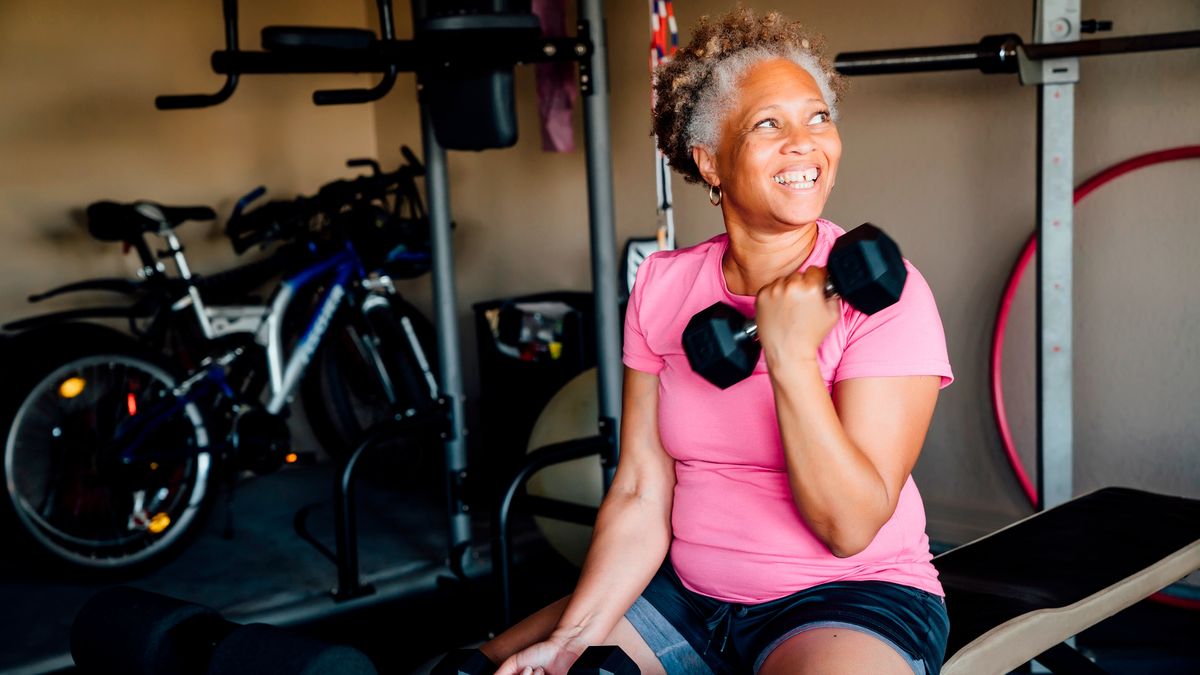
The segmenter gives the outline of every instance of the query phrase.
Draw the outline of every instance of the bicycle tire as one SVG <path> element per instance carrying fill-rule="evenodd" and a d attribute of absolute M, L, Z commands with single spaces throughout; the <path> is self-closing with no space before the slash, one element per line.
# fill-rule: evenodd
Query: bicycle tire
<path fill-rule="evenodd" d="M 6 503 L 24 538 L 35 544 L 31 550 L 76 571 L 101 575 L 129 574 L 158 566 L 181 551 L 200 528 L 210 504 L 214 457 L 208 449 L 210 425 L 197 404 L 191 403 L 165 423 L 144 427 L 145 447 L 174 447 L 177 442 L 189 447 L 181 458 L 116 460 L 118 432 L 128 426 L 139 410 L 145 415 L 168 400 L 177 381 L 170 367 L 153 353 L 116 331 L 86 324 L 66 324 L 12 345 L 13 353 L 29 352 L 9 378 L 9 393 L 0 404 L 0 446 Z"/>
<path fill-rule="evenodd" d="M 368 357 L 356 342 L 367 337 L 359 335 L 349 315 L 351 308 L 345 305 L 338 313 L 327 337 L 315 356 L 301 384 L 301 398 L 308 421 L 318 442 L 332 459 L 341 460 L 347 458 L 370 427 L 411 407 L 402 400 L 395 407 L 388 401 L 375 366 L 367 362 Z M 408 318 L 432 368 L 436 368 L 436 340 L 433 326 L 418 309 L 397 295 L 389 298 L 390 322 L 400 332 L 402 316 Z M 382 342 L 380 351 L 385 353 L 391 348 Z"/>

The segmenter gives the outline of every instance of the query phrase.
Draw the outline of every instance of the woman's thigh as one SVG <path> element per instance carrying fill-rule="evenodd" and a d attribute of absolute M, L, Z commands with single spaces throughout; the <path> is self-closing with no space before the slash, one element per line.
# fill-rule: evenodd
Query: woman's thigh
<path fill-rule="evenodd" d="M 807 672 L 820 673 L 865 672 L 937 674 L 940 670 L 949 628 L 945 607 L 941 598 L 917 589 L 890 583 L 867 581 L 824 584 L 751 609 L 738 640 L 741 651 L 763 673 Z"/>
<path fill-rule="evenodd" d="M 561 618 L 571 596 L 567 596 L 536 612 L 480 647 L 486 656 L 495 663 L 499 664 L 515 653 L 531 645 L 544 640 L 551 634 Z M 628 620 L 622 617 L 603 644 L 620 646 L 634 661 L 644 675 L 664 675 L 663 667 L 648 644 Z"/>
<path fill-rule="evenodd" d="M 789 638 L 773 650 L 758 671 L 759 675 L 833 675 L 869 673 L 883 675 L 909 675 L 915 672 L 905 658 L 891 646 L 871 635 L 847 628 L 834 628 L 830 627 L 806 630 Z"/>

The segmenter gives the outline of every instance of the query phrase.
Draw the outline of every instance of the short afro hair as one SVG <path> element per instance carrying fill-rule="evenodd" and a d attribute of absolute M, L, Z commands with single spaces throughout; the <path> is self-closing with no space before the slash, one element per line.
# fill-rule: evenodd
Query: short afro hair
<path fill-rule="evenodd" d="M 758 18 L 751 9 L 739 7 L 714 20 L 704 15 L 696 26 L 690 43 L 657 68 L 654 74 L 653 134 L 670 165 L 689 182 L 705 183 L 692 157 L 691 148 L 699 145 L 715 151 L 724 115 L 735 100 L 738 81 L 751 66 L 763 60 L 781 58 L 793 61 L 812 74 L 836 119 L 836 104 L 846 87 L 845 82 L 823 50 L 823 38 L 807 31 L 797 22 L 787 21 L 777 11 Z"/>

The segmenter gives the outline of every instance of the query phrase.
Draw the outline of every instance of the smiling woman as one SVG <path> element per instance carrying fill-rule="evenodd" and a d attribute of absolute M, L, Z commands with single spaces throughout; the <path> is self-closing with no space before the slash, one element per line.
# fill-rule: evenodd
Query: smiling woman
<path fill-rule="evenodd" d="M 627 310 L 624 345 L 625 378 L 619 467 L 601 509 L 576 591 L 481 647 L 503 675 L 562 673 L 586 647 L 618 643 L 646 673 L 834 672 L 933 673 L 940 669 L 949 630 L 943 594 L 929 551 L 923 504 L 912 477 L 940 388 L 952 380 L 941 323 L 930 289 L 912 264 L 897 259 L 907 278 L 897 301 L 870 316 L 826 291 L 826 264 L 843 229 L 820 217 L 834 184 L 843 148 L 834 119 L 842 83 L 820 50 L 820 40 L 781 16 L 740 10 L 700 23 L 689 45 L 656 71 L 654 121 L 660 149 L 686 180 L 708 185 L 710 200 L 721 209 L 726 232 L 692 247 L 652 254 L 639 267 Z M 720 389 L 691 368 L 682 341 L 690 317 L 716 302 L 756 319 L 762 356 L 747 376 Z"/>

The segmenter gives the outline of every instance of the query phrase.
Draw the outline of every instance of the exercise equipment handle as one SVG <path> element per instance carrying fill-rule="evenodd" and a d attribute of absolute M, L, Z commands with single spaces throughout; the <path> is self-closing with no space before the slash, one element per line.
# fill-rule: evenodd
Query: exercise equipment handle
<path fill-rule="evenodd" d="M 753 339 L 757 339 L 757 321 L 748 319 L 742 332 L 749 338 Z M 825 297 L 829 298 L 838 294 L 832 279 L 827 276 L 824 291 Z"/>
<path fill-rule="evenodd" d="M 318 90 L 313 93 L 313 102 L 317 105 L 328 105 L 351 104 L 370 102 L 381 99 L 390 92 L 395 83 L 398 70 L 396 63 L 391 63 L 387 67 L 381 79 L 374 87 L 362 89 Z M 377 0 L 377 11 L 383 40 L 390 41 L 395 39 L 392 11 L 391 0 Z"/>
<path fill-rule="evenodd" d="M 239 75 L 235 73 L 228 73 L 223 87 L 214 94 L 161 95 L 155 98 L 155 107 L 160 110 L 166 110 L 207 107 L 217 105 L 224 102 L 230 98 L 236 89 Z M 233 52 L 238 52 L 238 24 L 237 0 L 223 0 L 223 14 L 224 18 L 226 51 Z"/>

